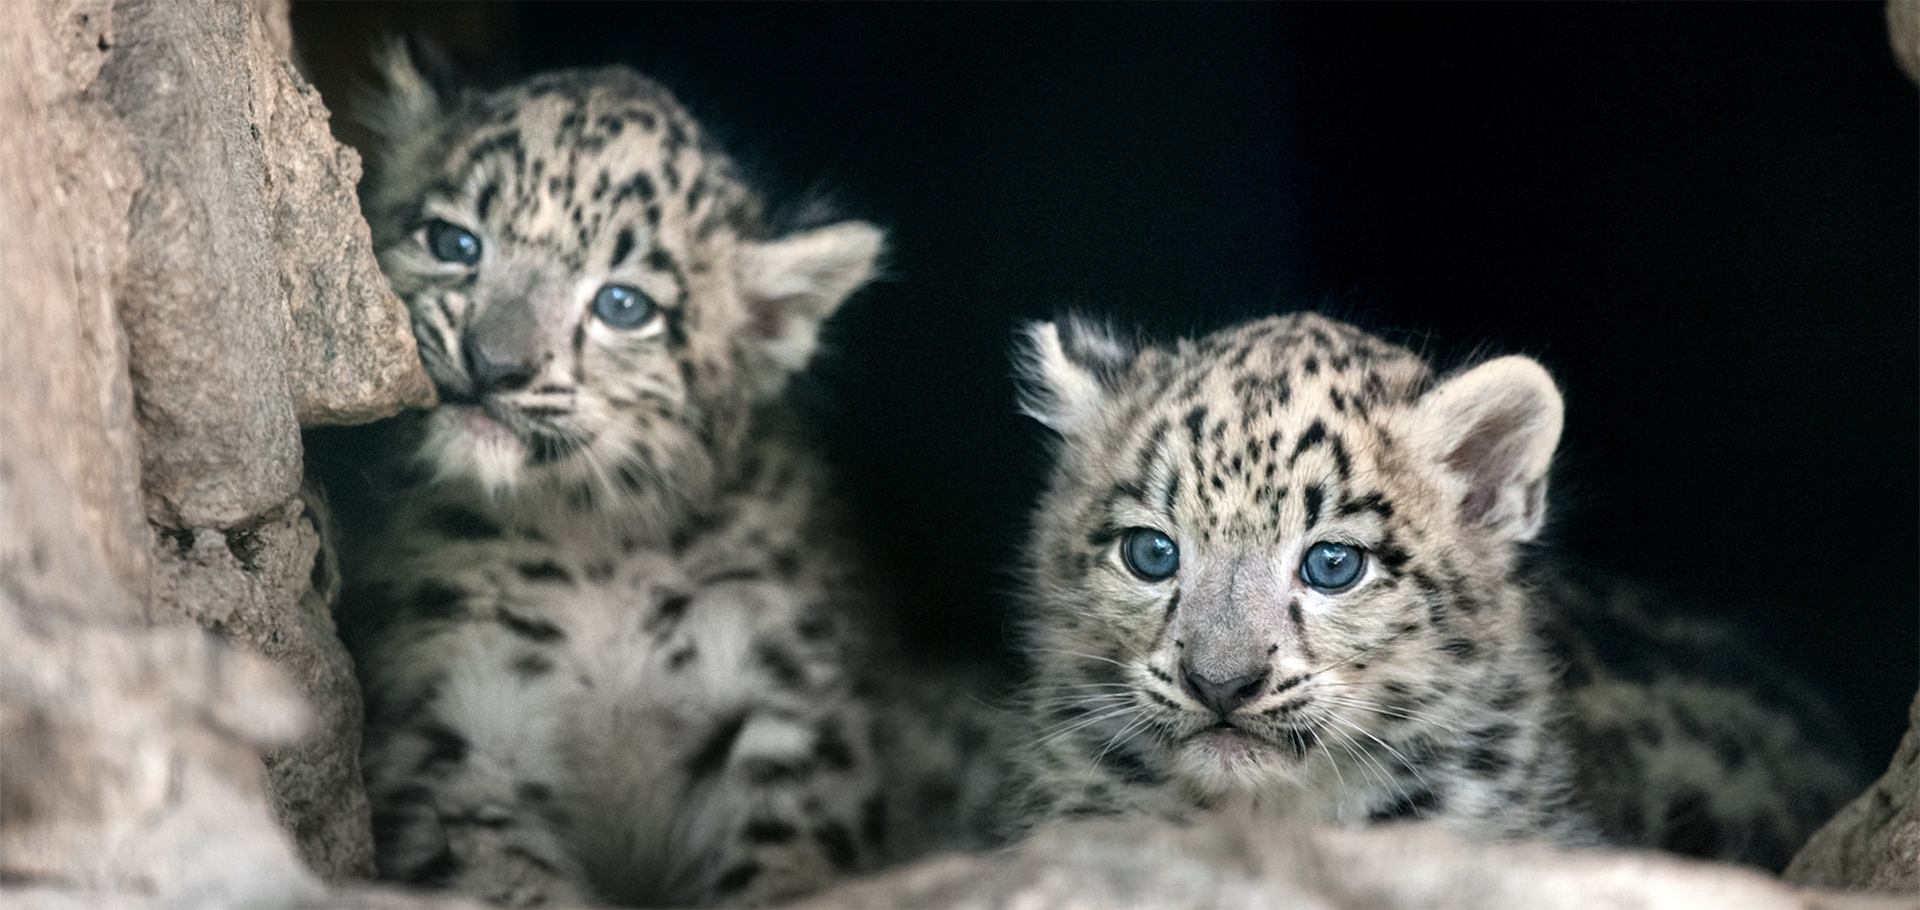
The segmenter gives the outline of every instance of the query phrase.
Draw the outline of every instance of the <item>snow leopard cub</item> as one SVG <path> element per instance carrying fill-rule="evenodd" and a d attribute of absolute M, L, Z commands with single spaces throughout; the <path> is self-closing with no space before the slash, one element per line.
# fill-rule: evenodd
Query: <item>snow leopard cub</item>
<path fill-rule="evenodd" d="M 1522 549 L 1545 524 L 1547 476 L 1562 427 L 1562 397 L 1536 361 L 1509 355 L 1442 378 L 1413 352 L 1312 313 L 1262 319 L 1174 345 L 1139 347 L 1078 318 L 1030 329 L 1024 409 L 1059 436 L 1054 477 L 1036 512 L 1027 558 L 1030 694 L 1010 804 L 1014 828 L 1090 813 L 1179 817 L 1197 808 L 1249 803 L 1261 812 L 1316 822 L 1360 823 L 1419 817 L 1478 835 L 1635 843 L 1778 867 L 1858 780 L 1836 752 L 1818 704 L 1778 684 L 1774 669 L 1745 658 L 1719 630 L 1649 615 L 1628 588 L 1583 579 Z"/>
<path fill-rule="evenodd" d="M 771 237 L 756 194 L 682 106 L 659 85 L 625 68 L 548 73 L 495 92 L 442 97 L 397 48 L 383 62 L 391 92 L 378 122 L 385 140 L 362 198 L 384 271 L 409 307 L 420 352 L 440 394 L 439 407 L 398 422 L 377 521 L 340 542 L 349 585 L 340 612 L 368 700 L 365 764 L 383 876 L 460 890 L 503 904 L 769 904 L 876 862 L 893 835 L 876 744 L 886 721 L 872 696 L 888 642 L 859 560 L 838 529 L 826 477 L 781 397 L 790 375 L 808 364 L 821 322 L 874 275 L 883 232 L 857 220 Z"/>

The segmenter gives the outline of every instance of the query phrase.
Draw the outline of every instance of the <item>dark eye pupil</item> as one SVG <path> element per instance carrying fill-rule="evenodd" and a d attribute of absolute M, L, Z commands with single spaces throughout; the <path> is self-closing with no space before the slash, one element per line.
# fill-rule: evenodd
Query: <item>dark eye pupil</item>
<path fill-rule="evenodd" d="M 1144 579 L 1152 581 L 1164 580 L 1176 573 L 1179 563 L 1178 547 L 1165 533 L 1149 528 L 1134 528 L 1125 533 L 1122 543 L 1122 557 L 1131 572 Z"/>
<path fill-rule="evenodd" d="M 1320 542 L 1309 548 L 1301 566 L 1301 577 L 1311 586 L 1325 592 L 1339 591 L 1351 586 L 1357 581 L 1364 566 L 1364 553 L 1360 550 L 1343 544 Z"/>
<path fill-rule="evenodd" d="M 430 252 L 441 261 L 471 266 L 479 261 L 482 249 L 480 240 L 471 232 L 445 221 L 436 220 L 428 224 L 427 239 Z"/>
<path fill-rule="evenodd" d="M 623 285 L 607 285 L 598 292 L 593 302 L 593 311 L 604 323 L 615 328 L 628 329 L 637 327 L 648 321 L 656 311 L 656 305 L 645 293 L 634 287 Z"/>

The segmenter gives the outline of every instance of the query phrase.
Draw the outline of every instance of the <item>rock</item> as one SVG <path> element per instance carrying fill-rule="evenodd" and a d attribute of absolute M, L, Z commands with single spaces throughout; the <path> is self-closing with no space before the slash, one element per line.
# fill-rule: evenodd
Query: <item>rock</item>
<path fill-rule="evenodd" d="M 0 869 L 9 882 L 50 883 L 85 892 L 132 892 L 177 905 L 278 906 L 324 893 L 269 815 L 259 779 L 259 747 L 288 741 L 306 725 L 306 713 L 297 694 L 266 661 L 236 651 L 195 628 L 153 629 L 102 620 L 0 589 L 0 638 L 9 642 L 9 660 L 0 672 Z"/>
<path fill-rule="evenodd" d="M 1816 907 L 1857 910 L 1911 906 L 1904 897 L 1797 891 L 1756 870 L 1691 861 L 1649 852 L 1569 851 L 1541 844 L 1507 844 L 1470 841 L 1437 829 L 1412 824 L 1355 829 L 1305 827 L 1222 814 L 1183 828 L 1159 822 L 1098 820 L 1049 828 L 1020 846 L 993 854 L 944 856 L 832 889 L 791 907 L 814 908 L 1125 908 L 1435 908 L 1527 907 L 1531 910 L 1597 910 L 1601 908 L 1671 908 L 1675 910 L 1760 910 Z"/>
<path fill-rule="evenodd" d="M 315 560 L 320 543 L 316 512 L 298 498 L 279 507 L 248 527 L 225 532 L 205 528 L 164 533 L 156 553 L 153 605 L 157 616 L 187 617 L 228 640 L 243 643 L 267 657 L 292 680 L 316 715 L 305 736 L 265 755 L 274 814 L 293 835 L 309 865 L 331 881 L 372 874 L 370 814 L 358 761 L 363 715 L 361 698 L 350 658 L 337 635 L 329 606 L 334 586 L 330 581 L 314 589 Z"/>
<path fill-rule="evenodd" d="M 1890 44 L 1896 61 L 1904 73 L 1913 81 L 1920 84 L 1920 0 L 1889 0 L 1886 10 Z"/>
<path fill-rule="evenodd" d="M 119 38 L 100 75 L 106 95 L 132 135 L 146 178 L 130 213 L 133 258 L 120 288 L 120 314 L 128 335 L 148 516 L 166 528 L 232 528 L 277 507 L 295 495 L 301 479 L 301 446 L 284 357 L 292 342 L 263 190 L 267 174 L 258 125 L 249 118 L 249 5 L 215 0 L 121 1 L 113 8 Z"/>
<path fill-rule="evenodd" d="M 1920 891 L 1920 691 L 1909 708 L 1910 725 L 1884 775 L 1814 834 L 1782 874 L 1786 880 L 1800 884 L 1833 888 Z"/>
<path fill-rule="evenodd" d="M 298 75 L 283 49 L 274 49 L 265 20 L 277 18 L 282 41 L 290 41 L 285 2 L 274 4 L 276 14 L 257 18 L 249 50 L 260 59 L 250 68 L 254 78 L 254 116 L 260 125 L 268 169 L 265 202 L 273 227 L 273 243 L 292 324 L 288 380 L 296 417 L 302 427 L 364 423 L 396 414 L 403 407 L 432 405 L 435 391 L 418 357 L 406 309 L 379 270 L 367 224 L 361 216 L 355 188 L 362 174 L 358 153 L 332 139 L 328 113 L 317 92 Z"/>
<path fill-rule="evenodd" d="M 330 136 L 327 109 L 285 58 L 290 39 L 285 0 L 122 0 L 113 8 L 123 30 L 139 38 L 115 47 L 100 78 L 131 138 L 146 179 L 130 211 L 131 261 L 119 295 L 140 430 L 143 499 L 156 546 L 146 615 L 154 624 L 193 622 L 276 662 L 289 672 L 316 712 L 312 735 L 266 757 L 274 809 L 314 869 L 332 881 L 372 872 L 370 820 L 357 764 L 362 705 L 349 658 L 334 632 L 326 601 L 309 592 L 317 542 L 313 515 L 296 496 L 302 472 L 301 425 L 367 422 L 431 400 L 431 386 L 417 357 L 404 307 L 381 277 L 355 196 L 360 161 Z"/>
<path fill-rule="evenodd" d="M 127 375 L 125 345 L 111 295 L 128 258 L 126 212 L 142 173 L 112 109 L 92 96 L 96 76 L 116 38 L 107 1 L 22 5 L 0 20 L 0 137 L 0 269 L 7 298 L 0 306 L 0 577 L 21 590 L 110 616 L 130 616 L 146 588 L 148 532 L 140 507 L 131 386 Z"/>
<path fill-rule="evenodd" d="M 313 591 L 317 516 L 299 497 L 302 424 L 368 421 L 431 399 L 403 308 L 380 276 L 354 195 L 359 159 L 331 138 L 325 106 L 285 60 L 290 41 L 285 0 L 61 0 L 24 6 L 0 27 L 0 190 L 0 266 L 11 299 L 0 311 L 0 594 L 72 618 L 74 629 L 47 637 L 48 660 L 86 668 L 85 686 L 7 689 L 9 800 L 40 789 L 19 774 L 52 775 L 57 756 L 75 796 L 7 819 L 6 881 L 54 881 L 170 894 L 199 871 L 163 858 L 167 851 L 229 850 L 188 808 L 121 792 L 152 777 L 116 772 L 118 760 L 193 771 L 208 811 L 224 811 L 265 880 L 282 880 L 268 854 L 292 849 L 270 831 L 277 817 L 314 870 L 336 881 L 371 873 L 371 831 L 357 764 L 361 704 L 350 661 L 333 630 L 325 593 Z M 114 702 L 136 665 L 167 659 L 240 662 L 187 624 L 196 624 L 282 667 L 297 689 L 260 684 L 263 711 L 296 690 L 313 709 L 281 706 L 313 721 L 304 739 L 218 725 L 212 734 L 192 726 L 211 703 L 246 702 L 247 693 L 158 688 L 138 710 Z M 235 871 L 232 894 L 292 896 L 313 885 L 255 888 L 251 870 Z M 87 663 L 111 639 L 127 667 Z M 144 831 L 146 852 L 114 859 L 133 830 Z M 116 759 L 103 743 L 132 750 Z"/>

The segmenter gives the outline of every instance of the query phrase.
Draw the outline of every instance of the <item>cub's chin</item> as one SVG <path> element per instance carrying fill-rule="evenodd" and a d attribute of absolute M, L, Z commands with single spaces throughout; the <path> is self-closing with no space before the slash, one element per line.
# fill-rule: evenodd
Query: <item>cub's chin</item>
<path fill-rule="evenodd" d="M 470 480 L 490 494 L 499 494 L 512 490 L 526 482 L 529 448 L 525 441 L 476 405 L 451 404 L 441 406 L 428 417 L 418 456 L 432 471 L 438 481 Z"/>
<path fill-rule="evenodd" d="M 1240 729 L 1223 725 L 1206 729 L 1189 737 L 1179 745 L 1175 765 L 1178 775 L 1190 788 L 1207 797 L 1220 797 L 1257 794 L 1274 788 L 1299 785 L 1307 753 L 1290 745 L 1277 744 Z"/>

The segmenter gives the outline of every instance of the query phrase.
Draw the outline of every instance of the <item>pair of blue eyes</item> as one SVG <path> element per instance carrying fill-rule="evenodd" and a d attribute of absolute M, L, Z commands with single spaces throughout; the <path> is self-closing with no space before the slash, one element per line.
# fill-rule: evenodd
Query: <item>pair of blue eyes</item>
<path fill-rule="evenodd" d="M 1365 565 L 1365 550 L 1340 543 L 1321 541 L 1309 547 L 1299 567 L 1300 577 L 1310 586 L 1324 593 L 1336 593 L 1352 587 L 1362 575 Z M 1123 534 L 1120 547 L 1123 562 L 1132 573 L 1146 581 L 1160 581 L 1172 577 L 1179 568 L 1179 546 L 1166 534 L 1153 528 L 1133 528 Z"/>
<path fill-rule="evenodd" d="M 593 313 L 604 323 L 616 329 L 634 329 L 646 324 L 658 310 L 656 302 L 641 290 L 630 285 L 608 284 L 597 292 L 591 305 Z M 440 261 L 470 267 L 479 263 L 483 245 L 475 233 L 443 220 L 433 220 L 426 227 L 426 244 L 431 254 Z"/>

